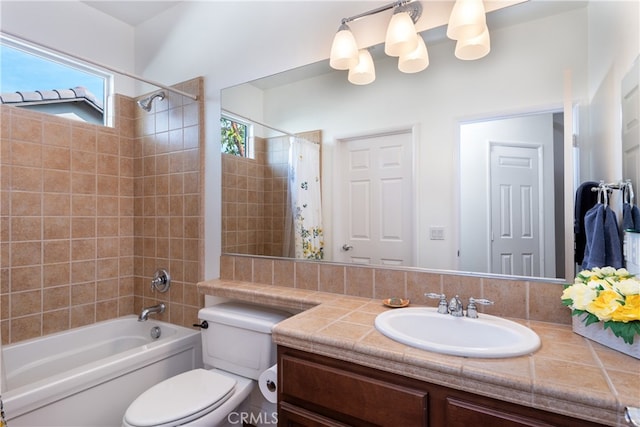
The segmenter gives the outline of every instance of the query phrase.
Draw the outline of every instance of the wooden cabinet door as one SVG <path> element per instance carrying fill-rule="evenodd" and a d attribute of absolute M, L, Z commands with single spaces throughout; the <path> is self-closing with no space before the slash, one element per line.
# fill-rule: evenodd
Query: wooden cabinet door
<path fill-rule="evenodd" d="M 370 376 L 355 365 L 333 359 L 323 359 L 321 364 L 313 355 L 304 355 L 304 359 L 295 353 L 288 351 L 280 355 L 278 368 L 280 377 L 279 395 L 280 411 L 291 411 L 292 407 L 301 408 L 309 412 L 321 415 L 327 419 L 353 426 L 407 426 L 416 427 L 427 426 L 427 391 L 410 387 L 403 384 L 389 381 L 381 371 Z"/>

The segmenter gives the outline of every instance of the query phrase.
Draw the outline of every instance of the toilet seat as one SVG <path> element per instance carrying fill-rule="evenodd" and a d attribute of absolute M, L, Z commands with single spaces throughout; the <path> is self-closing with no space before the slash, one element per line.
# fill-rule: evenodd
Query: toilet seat
<path fill-rule="evenodd" d="M 234 392 L 237 381 L 228 376 L 204 369 L 194 369 L 168 379 L 152 387 L 140 395 L 129 407 L 124 416 L 124 421 L 127 426 L 144 427 L 158 426 L 165 427 L 178 426 L 201 417 L 223 404 Z"/>

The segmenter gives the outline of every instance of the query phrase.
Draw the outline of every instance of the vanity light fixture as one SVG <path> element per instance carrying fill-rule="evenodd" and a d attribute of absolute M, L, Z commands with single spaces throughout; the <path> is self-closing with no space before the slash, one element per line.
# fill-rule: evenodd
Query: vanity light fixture
<path fill-rule="evenodd" d="M 342 70 L 347 70 L 357 65 L 358 63 L 358 49 L 356 41 L 348 25 L 343 21 L 339 29 L 334 38 L 331 49 L 330 60 L 330 66 L 335 69 Z"/>
<path fill-rule="evenodd" d="M 415 24 L 422 14 L 422 3 L 414 0 L 399 0 L 366 12 L 343 19 L 332 43 L 330 58 L 330 67 L 339 70 L 349 70 L 348 79 L 351 83 L 361 85 L 375 81 L 375 70 L 370 52 L 366 49 L 359 48 L 348 23 L 369 16 L 393 9 L 393 14 L 387 29 L 384 50 L 387 55 L 398 57 L 398 69 L 405 73 L 416 73 L 425 69 L 429 64 L 427 48 L 421 35 L 416 31 Z M 490 42 L 483 0 L 456 0 L 448 22 L 447 36 L 456 41 L 455 56 L 463 60 L 472 60 L 482 58 L 490 52 Z"/>
<path fill-rule="evenodd" d="M 350 68 L 348 74 L 348 81 L 353 84 L 360 85 L 365 85 L 375 81 L 375 69 L 372 57 L 368 49 L 361 49 L 358 53 L 358 62 L 356 66 Z"/>
<path fill-rule="evenodd" d="M 474 60 L 479 59 L 487 55 L 490 50 L 490 38 L 488 29 L 485 26 L 485 30 L 478 36 L 466 39 L 461 39 L 456 42 L 455 55 L 458 58 L 462 60 Z"/>
<path fill-rule="evenodd" d="M 398 68 L 401 72 L 408 73 L 415 73 L 426 69 L 429 64 L 428 52 L 424 40 L 421 35 L 418 35 L 418 45 L 413 51 L 400 56 L 398 63 Z"/>
<path fill-rule="evenodd" d="M 414 51 L 418 46 L 418 36 L 411 13 L 410 4 L 395 5 L 394 12 L 387 28 L 385 43 L 385 53 L 390 56 L 399 57 Z M 419 17 L 420 13 L 415 12 L 414 15 Z M 412 5 L 420 5 L 417 2 Z"/>
<path fill-rule="evenodd" d="M 483 0 L 456 0 L 449 19 L 447 30 L 447 37 L 454 40 L 461 40 L 473 38 L 480 35 L 486 28 L 486 15 Z"/>
<path fill-rule="evenodd" d="M 404 62 L 403 69 L 417 68 L 417 55 L 421 55 L 423 64 L 426 56 L 426 47 L 421 37 L 417 32 L 414 24 L 420 18 L 422 11 L 422 6 L 420 2 L 412 0 L 399 0 L 366 12 L 343 19 L 332 43 L 330 58 L 330 66 L 335 69 L 342 70 L 349 70 L 348 78 L 351 83 L 362 85 L 375 81 L 375 69 L 370 52 L 366 49 L 359 49 L 352 33 L 347 23 L 388 10 L 395 9 L 387 30 L 385 44 L 385 53 L 390 56 L 400 57 L 399 63 Z"/>

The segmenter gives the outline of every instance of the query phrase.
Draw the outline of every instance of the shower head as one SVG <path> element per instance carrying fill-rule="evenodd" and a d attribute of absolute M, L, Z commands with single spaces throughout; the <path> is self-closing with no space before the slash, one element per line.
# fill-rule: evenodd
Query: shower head
<path fill-rule="evenodd" d="M 163 92 L 159 92 L 152 95 L 137 101 L 137 104 L 144 110 L 148 112 L 150 112 L 151 111 L 152 103 L 155 98 L 160 98 L 162 101 L 165 97 L 165 93 Z"/>

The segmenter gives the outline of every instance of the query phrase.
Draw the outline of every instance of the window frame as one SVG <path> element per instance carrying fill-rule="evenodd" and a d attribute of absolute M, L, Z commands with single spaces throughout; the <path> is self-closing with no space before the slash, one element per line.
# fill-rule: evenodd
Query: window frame
<path fill-rule="evenodd" d="M 232 114 L 225 112 L 221 112 L 220 116 L 220 120 L 225 119 L 234 122 L 238 123 L 246 127 L 245 138 L 245 156 L 236 155 L 234 156 L 249 159 L 255 159 L 254 129 L 253 123 Z M 228 152 L 222 151 L 223 154 L 235 155 Z M 221 136 L 222 138 L 222 131 Z M 222 140 L 221 145 L 222 147 Z"/>
<path fill-rule="evenodd" d="M 66 67 L 73 68 L 82 72 L 93 75 L 99 78 L 103 79 L 103 126 L 114 127 L 114 103 L 113 101 L 115 92 L 114 83 L 115 78 L 114 74 L 105 69 L 96 66 L 57 52 L 32 42 L 28 42 L 0 32 L 0 44 L 38 57 L 44 60 L 59 64 Z"/>

